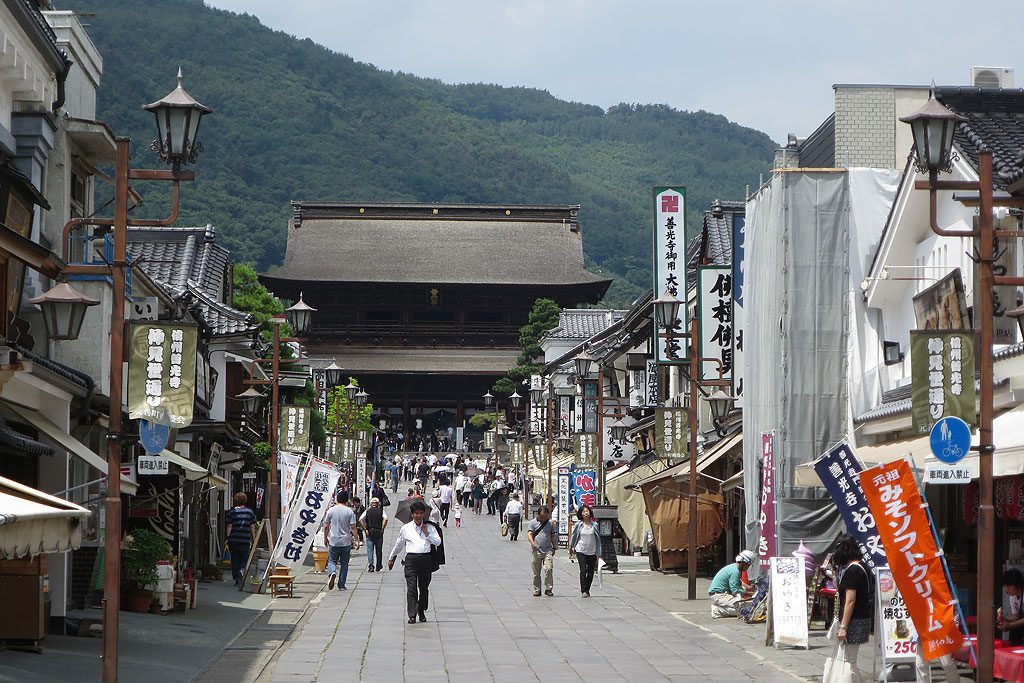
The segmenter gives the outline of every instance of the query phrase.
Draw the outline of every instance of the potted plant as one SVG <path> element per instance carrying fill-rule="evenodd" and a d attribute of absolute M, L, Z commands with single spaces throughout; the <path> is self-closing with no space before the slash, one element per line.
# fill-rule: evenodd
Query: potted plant
<path fill-rule="evenodd" d="M 164 538 L 154 531 L 142 529 L 127 535 L 122 539 L 121 550 L 121 577 L 124 596 L 124 607 L 129 611 L 144 613 L 149 611 L 154 596 L 152 588 L 158 581 L 157 563 L 162 560 L 169 560 L 172 555 L 171 546 Z"/>

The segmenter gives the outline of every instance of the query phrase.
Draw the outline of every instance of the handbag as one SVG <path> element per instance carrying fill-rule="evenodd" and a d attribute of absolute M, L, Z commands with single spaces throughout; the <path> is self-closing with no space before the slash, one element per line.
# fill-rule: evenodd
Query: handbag
<path fill-rule="evenodd" d="M 501 529 L 501 535 L 504 537 L 508 535 L 509 529 L 509 525 L 507 521 L 507 520 L 502 522 Z"/>

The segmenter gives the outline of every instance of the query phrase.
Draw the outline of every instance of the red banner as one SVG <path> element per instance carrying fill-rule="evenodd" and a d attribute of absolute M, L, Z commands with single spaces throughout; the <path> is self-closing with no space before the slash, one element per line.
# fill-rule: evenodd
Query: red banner
<path fill-rule="evenodd" d="M 862 471 L 859 475 L 864 494 L 874 518 L 896 583 L 919 635 L 919 649 L 926 660 L 933 660 L 963 647 L 964 637 L 955 624 L 955 607 L 923 498 L 909 464 L 904 459 Z"/>
<path fill-rule="evenodd" d="M 762 433 L 762 477 L 760 515 L 759 519 L 760 527 L 760 537 L 758 543 L 759 566 L 764 576 L 769 572 L 770 558 L 776 556 L 777 552 L 775 501 L 775 475 L 774 433 Z"/>

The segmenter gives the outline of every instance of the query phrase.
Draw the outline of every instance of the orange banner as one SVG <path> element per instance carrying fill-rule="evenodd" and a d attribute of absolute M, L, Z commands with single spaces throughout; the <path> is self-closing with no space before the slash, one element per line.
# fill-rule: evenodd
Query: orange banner
<path fill-rule="evenodd" d="M 955 608 L 924 502 L 909 463 L 904 459 L 859 472 L 861 485 L 885 549 L 890 569 L 919 635 L 919 650 L 926 660 L 933 660 L 963 647 L 964 637 L 955 624 Z"/>

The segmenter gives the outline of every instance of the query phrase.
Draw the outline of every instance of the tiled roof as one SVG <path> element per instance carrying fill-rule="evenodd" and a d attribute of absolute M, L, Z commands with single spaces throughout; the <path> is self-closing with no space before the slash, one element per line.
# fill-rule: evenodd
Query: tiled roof
<path fill-rule="evenodd" d="M 729 265 L 732 261 L 732 233 L 734 216 L 744 214 L 745 203 L 741 201 L 723 200 L 719 202 L 723 210 L 716 217 L 711 210 L 705 211 L 702 232 L 688 243 L 686 250 L 687 274 L 687 283 L 695 283 L 696 268 L 698 264 L 704 263 L 712 265 Z"/>
<path fill-rule="evenodd" d="M 200 288 L 197 282 L 190 280 L 186 284 L 186 293 L 193 302 L 193 309 L 206 325 L 213 336 L 223 336 L 246 335 L 254 333 L 259 327 L 252 315 L 242 312 L 216 300 Z"/>
<path fill-rule="evenodd" d="M 130 228 L 128 239 L 128 254 L 151 278 L 160 282 L 176 294 L 185 292 L 188 279 L 195 281 L 206 292 L 218 300 L 223 300 L 227 291 L 227 277 L 231 260 L 229 250 L 216 243 L 216 232 L 214 226 L 198 227 Z"/>
<path fill-rule="evenodd" d="M 997 187 L 1005 189 L 1021 183 L 1024 179 L 1024 89 L 964 87 L 941 87 L 936 89 L 936 98 L 952 111 L 969 119 L 957 127 L 955 134 L 956 145 L 968 158 L 972 165 L 977 168 L 979 151 L 987 149 L 993 153 L 993 182 Z"/>
<path fill-rule="evenodd" d="M 619 310 L 589 309 L 565 309 L 560 313 L 558 326 L 546 333 L 545 337 L 552 339 L 574 339 L 583 340 L 588 339 L 603 331 L 612 324 L 624 317 L 627 311 Z"/>

